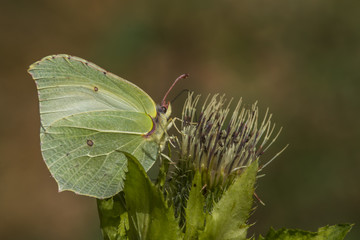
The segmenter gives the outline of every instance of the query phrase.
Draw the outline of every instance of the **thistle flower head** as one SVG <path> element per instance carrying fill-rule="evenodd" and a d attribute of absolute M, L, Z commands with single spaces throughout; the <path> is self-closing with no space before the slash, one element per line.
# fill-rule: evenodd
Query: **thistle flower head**
<path fill-rule="evenodd" d="M 174 208 L 176 217 L 179 217 L 181 227 L 185 221 L 185 208 L 194 175 L 197 171 L 201 174 L 202 188 L 202 192 L 205 200 L 204 211 L 211 212 L 215 202 L 219 201 L 223 194 L 234 181 L 235 177 L 242 173 L 244 169 L 261 156 L 272 144 L 278 136 L 282 129 L 270 140 L 274 133 L 275 125 L 271 121 L 272 115 L 266 111 L 264 118 L 260 123 L 259 118 L 259 112 L 256 102 L 249 108 L 244 107 L 241 100 L 236 104 L 235 109 L 231 107 L 232 100 L 227 100 L 224 95 L 215 94 L 212 97 L 208 96 L 200 109 L 198 105 L 201 95 L 195 96 L 190 92 L 184 105 L 182 115 L 180 132 L 181 134 L 180 138 L 176 138 L 178 146 L 176 148 L 179 154 L 179 158 L 175 163 L 174 168 L 168 178 L 167 195 L 169 202 Z M 267 165 L 282 152 L 285 148 L 260 167 L 259 171 Z"/>
<path fill-rule="evenodd" d="M 197 170 L 202 173 L 202 178 L 207 189 L 212 190 L 217 188 L 226 189 L 236 175 L 241 174 L 242 170 L 248 166 L 265 152 L 275 140 L 280 133 L 281 129 L 273 139 L 269 142 L 276 125 L 271 123 L 271 119 L 272 115 L 267 112 L 260 124 L 257 103 L 254 103 L 250 109 L 243 108 L 241 98 L 234 110 L 230 110 L 232 99 L 228 101 L 225 96 L 216 94 L 211 97 L 208 96 L 199 113 L 196 111 L 200 96 L 194 96 L 190 93 L 185 103 L 182 114 L 181 139 L 179 142 L 180 154 L 180 164 L 185 164 L 187 168 Z"/>

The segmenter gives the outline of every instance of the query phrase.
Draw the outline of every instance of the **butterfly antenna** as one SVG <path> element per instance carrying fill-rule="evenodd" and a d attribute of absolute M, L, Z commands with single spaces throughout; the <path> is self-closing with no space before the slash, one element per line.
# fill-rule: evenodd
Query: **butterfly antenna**
<path fill-rule="evenodd" d="M 177 98 L 181 96 L 184 92 L 188 92 L 187 93 L 191 91 L 188 89 L 182 89 L 184 90 L 180 90 L 182 91 L 174 97 L 170 102 L 173 104 L 173 101 L 174 103 L 176 99 L 177 101 Z"/>
<path fill-rule="evenodd" d="M 190 75 L 186 74 L 183 74 L 179 76 L 173 83 L 169 89 L 166 93 L 162 101 L 162 104 L 160 105 L 164 105 L 162 106 L 166 105 L 166 99 L 168 95 L 172 89 L 179 80 L 187 78 Z"/>

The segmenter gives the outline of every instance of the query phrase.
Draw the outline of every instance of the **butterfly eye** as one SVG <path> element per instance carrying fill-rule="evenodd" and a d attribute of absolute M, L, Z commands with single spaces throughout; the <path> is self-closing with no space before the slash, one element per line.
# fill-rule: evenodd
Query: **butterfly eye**
<path fill-rule="evenodd" d="M 158 105 L 157 108 L 157 112 L 163 114 L 165 114 L 167 111 L 167 107 L 166 106 L 162 106 Z"/>

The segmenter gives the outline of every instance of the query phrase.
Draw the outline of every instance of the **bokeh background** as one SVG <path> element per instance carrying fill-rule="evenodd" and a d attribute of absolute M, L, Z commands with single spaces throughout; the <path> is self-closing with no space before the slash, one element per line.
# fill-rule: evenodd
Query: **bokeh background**
<path fill-rule="evenodd" d="M 84 58 L 135 83 L 159 101 L 174 79 L 185 71 L 192 77 L 182 82 L 173 90 L 173 95 L 183 89 L 190 89 L 203 94 L 220 92 L 235 98 L 243 97 L 245 103 L 250 104 L 258 100 L 262 115 L 269 106 L 275 122 L 284 129 L 279 139 L 264 160 L 289 143 L 290 147 L 265 170 L 267 176 L 258 181 L 257 193 L 267 206 L 259 205 L 251 220 L 256 223 L 251 232 L 265 234 L 270 227 L 300 228 L 313 231 L 324 225 L 348 222 L 357 223 L 346 239 L 360 239 L 360 153 L 359 149 L 360 81 L 360 3 L 355 1 L 317 0 L 287 1 L 244 0 L 240 1 L 189 0 L 179 1 L 156 0 L 152 1 L 80 0 L 47 1 L 43 0 L 0 1 L 0 110 L 0 239 L 101 239 L 95 200 L 68 192 L 58 193 L 56 183 L 51 177 L 41 157 L 39 142 L 39 119 L 36 86 L 26 71 L 30 64 L 49 54 L 66 53 Z M 183 98 L 174 105 L 176 115 L 181 109 Z"/>

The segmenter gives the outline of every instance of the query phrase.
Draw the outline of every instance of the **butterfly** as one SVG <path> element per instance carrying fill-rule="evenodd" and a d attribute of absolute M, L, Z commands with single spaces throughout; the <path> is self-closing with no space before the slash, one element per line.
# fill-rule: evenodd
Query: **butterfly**
<path fill-rule="evenodd" d="M 157 106 L 151 97 L 136 85 L 105 70 L 96 65 L 78 57 L 61 54 L 46 57 L 31 65 L 28 71 L 35 81 L 38 93 L 41 124 L 40 137 L 42 156 L 51 174 L 58 183 L 59 191 L 69 190 L 78 194 L 100 198 L 111 197 L 123 189 L 124 179 L 127 168 L 127 159 L 122 152 L 130 153 L 140 162 L 146 171 L 152 167 L 167 140 L 166 130 L 170 123 L 171 106 L 166 97 L 171 89 L 179 79 L 186 78 L 187 74 L 181 75 L 174 83 L 165 96 L 161 104 Z"/>

